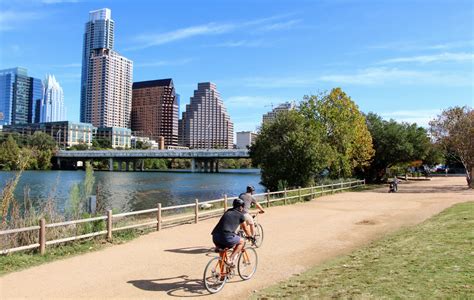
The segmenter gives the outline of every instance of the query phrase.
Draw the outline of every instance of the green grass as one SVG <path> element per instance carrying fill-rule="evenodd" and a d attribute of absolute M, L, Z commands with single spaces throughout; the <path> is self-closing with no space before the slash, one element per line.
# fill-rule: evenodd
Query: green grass
<path fill-rule="evenodd" d="M 8 273 L 43 264 L 55 260 L 62 259 L 97 250 L 116 244 L 120 244 L 131 240 L 139 236 L 138 230 L 125 230 L 124 232 L 114 233 L 113 242 L 108 242 L 102 238 L 98 238 L 80 241 L 72 242 L 53 247 L 53 246 L 46 247 L 46 254 L 42 256 L 35 251 L 13 253 L 6 255 L 0 255 L 0 275 L 4 275 Z"/>
<path fill-rule="evenodd" d="M 434 217 L 419 225 L 404 229 L 384 239 L 374 242 L 367 247 L 356 251 L 350 255 L 338 258 L 279 284 L 264 290 L 253 296 L 254 299 L 273 299 L 277 298 L 294 299 L 324 299 L 331 298 L 354 299 L 403 299 L 407 298 L 424 299 L 443 298 L 474 299 L 474 201 L 453 206 Z"/>

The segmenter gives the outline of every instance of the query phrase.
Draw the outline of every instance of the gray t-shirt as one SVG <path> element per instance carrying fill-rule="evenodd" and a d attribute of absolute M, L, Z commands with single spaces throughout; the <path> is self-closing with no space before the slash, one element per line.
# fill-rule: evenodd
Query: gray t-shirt
<path fill-rule="evenodd" d="M 239 195 L 239 198 L 243 200 L 245 204 L 243 211 L 243 213 L 248 213 L 252 203 L 255 204 L 257 203 L 254 197 L 249 193 L 243 193 Z"/>

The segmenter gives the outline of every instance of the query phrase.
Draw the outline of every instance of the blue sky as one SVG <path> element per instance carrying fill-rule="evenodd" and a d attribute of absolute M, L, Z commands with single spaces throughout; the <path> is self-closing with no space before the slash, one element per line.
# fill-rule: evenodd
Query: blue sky
<path fill-rule="evenodd" d="M 173 78 L 177 91 L 181 96 L 181 110 L 187 104 L 198 82 L 211 81 L 216 83 L 237 130 L 253 130 L 260 124 L 262 114 L 271 110 L 271 106 L 289 100 L 300 100 L 303 96 L 341 87 L 359 106 L 363 112 L 372 111 L 386 118 L 417 123 L 424 126 L 444 108 L 457 105 L 474 105 L 474 2 L 458 0 L 444 1 L 437 0 L 361 1 L 351 0 L 303 1 L 255 0 L 173 1 L 11 0 L 0 0 L 0 69 L 18 66 L 27 67 L 30 76 L 42 78 L 48 73 L 54 74 L 64 89 L 68 120 L 79 121 L 80 74 L 83 32 L 89 11 L 102 8 L 110 8 L 115 25 L 115 51 L 134 61 L 134 81 Z"/>

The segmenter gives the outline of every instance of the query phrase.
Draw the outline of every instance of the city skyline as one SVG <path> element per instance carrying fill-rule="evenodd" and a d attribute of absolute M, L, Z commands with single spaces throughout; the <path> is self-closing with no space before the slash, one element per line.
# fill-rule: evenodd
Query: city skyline
<path fill-rule="evenodd" d="M 181 94 L 181 112 L 188 103 L 197 82 L 213 81 L 218 85 L 224 102 L 235 125 L 235 131 L 253 130 L 260 124 L 262 115 L 270 111 L 271 105 L 293 100 L 301 100 L 304 95 L 327 90 L 339 86 L 366 112 L 372 111 L 386 118 L 419 123 L 423 126 L 442 109 L 456 105 L 473 105 L 473 33 L 470 25 L 473 15 L 472 2 L 466 1 L 429 3 L 424 1 L 389 3 L 375 3 L 371 1 L 323 1 L 316 3 L 301 0 L 296 6 L 288 1 L 255 3 L 251 9 L 247 8 L 249 2 L 231 3 L 205 2 L 199 8 L 189 1 L 166 3 L 140 2 L 146 5 L 129 5 L 121 1 L 11 1 L 3 4 L 4 10 L 0 17 L 1 32 L 0 69 L 22 66 L 28 68 L 30 76 L 41 77 L 48 72 L 54 74 L 63 87 L 69 120 L 78 121 L 79 117 L 82 36 L 87 12 L 103 8 L 110 8 L 118 25 L 115 34 L 116 49 L 135 62 L 133 82 L 173 77 L 177 93 Z M 40 43 L 30 25 L 47 20 L 41 23 L 57 43 Z M 167 11 L 160 18 L 152 17 L 154 11 Z M 194 7 L 190 12 L 183 11 L 181 4 Z"/>

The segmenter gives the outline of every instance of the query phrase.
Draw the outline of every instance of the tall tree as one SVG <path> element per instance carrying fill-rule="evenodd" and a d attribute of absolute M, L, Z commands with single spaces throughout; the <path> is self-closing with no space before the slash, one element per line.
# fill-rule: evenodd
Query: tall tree
<path fill-rule="evenodd" d="M 328 94 L 324 94 L 307 96 L 301 104 L 301 112 L 312 122 L 318 124 L 324 128 L 326 134 L 324 140 L 329 144 L 332 149 L 333 160 L 329 168 L 330 174 L 332 178 L 350 177 L 355 169 L 362 169 L 370 164 L 370 160 L 374 154 L 372 142 L 372 138 L 366 124 L 365 116 L 361 113 L 353 100 L 344 92 L 339 88 L 335 88 Z"/>
<path fill-rule="evenodd" d="M 9 135 L 6 140 L 0 146 L 0 168 L 4 170 L 15 170 L 19 169 L 20 165 L 20 149 L 17 143 L 13 137 Z"/>
<path fill-rule="evenodd" d="M 451 152 L 455 154 L 454 157 L 457 157 L 464 167 L 466 171 L 466 178 L 468 186 L 474 189 L 474 181 L 472 177 L 474 170 L 474 110 L 469 107 L 465 106 L 463 107 L 455 107 L 446 109 L 435 119 L 430 122 L 430 132 L 435 141 L 444 149 L 447 154 Z"/>
<path fill-rule="evenodd" d="M 306 118 L 297 111 L 294 110 L 278 114 L 275 120 L 263 125 L 255 142 L 250 148 L 250 154 L 253 164 L 261 168 L 262 176 L 262 183 L 271 190 L 276 190 L 284 187 L 307 186 L 313 183 L 314 178 L 320 174 L 329 164 L 331 148 L 323 142 L 324 128 L 313 122 L 308 122 Z"/>
<path fill-rule="evenodd" d="M 431 146 L 429 138 L 425 129 L 414 124 L 402 123 L 398 123 L 393 120 L 385 121 L 379 116 L 373 113 L 369 113 L 366 118 L 368 128 L 371 134 L 375 151 L 375 155 L 368 170 L 366 180 L 380 182 L 385 175 L 386 169 L 396 164 L 403 163 L 407 163 L 416 160 L 423 160 L 426 156 Z"/>

